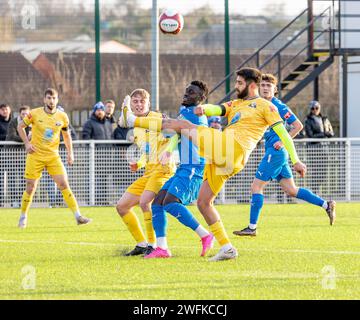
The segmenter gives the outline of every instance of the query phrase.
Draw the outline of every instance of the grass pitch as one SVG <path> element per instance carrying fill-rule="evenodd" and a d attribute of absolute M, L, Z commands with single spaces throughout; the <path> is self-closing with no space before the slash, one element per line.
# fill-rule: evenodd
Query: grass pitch
<path fill-rule="evenodd" d="M 113 208 L 82 208 L 84 215 L 93 218 L 93 223 L 86 226 L 76 226 L 75 221 L 68 209 L 31 209 L 28 228 L 24 231 L 16 228 L 20 211 L 0 209 L 0 299 L 235 299 L 360 299 L 360 204 L 338 204 L 337 211 L 338 218 L 334 226 L 330 226 L 326 215 L 322 209 L 306 204 L 274 205 L 265 205 L 256 238 L 242 238 L 232 235 L 232 231 L 247 226 L 249 207 L 245 205 L 229 206 L 218 206 L 231 240 L 240 253 L 237 260 L 212 263 L 200 257 L 200 242 L 194 233 L 178 223 L 173 217 L 169 216 L 168 242 L 173 255 L 172 259 L 146 260 L 140 257 L 123 257 L 122 253 L 133 248 L 134 243 L 129 233 Z M 201 223 L 203 220 L 195 207 L 190 207 Z M 208 256 L 215 254 L 219 248 L 217 243 Z"/>

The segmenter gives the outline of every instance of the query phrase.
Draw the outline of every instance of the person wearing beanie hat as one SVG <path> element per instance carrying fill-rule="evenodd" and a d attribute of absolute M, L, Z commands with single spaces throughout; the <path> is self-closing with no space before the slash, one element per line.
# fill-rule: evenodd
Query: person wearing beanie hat
<path fill-rule="evenodd" d="M 93 111 L 90 117 L 84 125 L 82 135 L 83 140 L 107 140 L 111 139 L 111 134 L 106 129 L 105 120 L 106 122 L 105 113 L 105 105 L 100 101 L 93 106 Z"/>

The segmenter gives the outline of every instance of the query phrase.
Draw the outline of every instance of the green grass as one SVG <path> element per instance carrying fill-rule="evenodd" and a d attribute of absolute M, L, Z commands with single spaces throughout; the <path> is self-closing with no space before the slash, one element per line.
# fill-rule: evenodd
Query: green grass
<path fill-rule="evenodd" d="M 113 208 L 83 208 L 83 213 L 94 219 L 91 225 L 77 227 L 68 209 L 34 209 L 30 211 L 29 226 L 25 231 L 16 228 L 19 210 L 0 209 L 0 299 L 360 299 L 360 204 L 338 204 L 338 218 L 335 225 L 331 227 L 323 210 L 317 207 L 302 205 L 266 205 L 263 210 L 257 238 L 240 238 L 232 235 L 232 231 L 246 226 L 249 206 L 243 205 L 218 207 L 232 242 L 239 250 L 238 260 L 211 263 L 200 257 L 200 242 L 191 230 L 187 230 L 173 218 L 169 217 L 168 241 L 174 258 L 162 260 L 145 260 L 140 257 L 123 257 L 121 253 L 133 247 L 134 242 Z M 21 270 L 26 266 L 32 266 L 36 273 L 36 288 L 31 290 L 23 288 L 25 274 Z M 324 269 L 327 265 L 335 271 L 335 288 L 325 288 L 326 276 Z M 195 207 L 190 207 L 202 223 L 203 221 Z M 210 254 L 215 254 L 219 248 L 217 244 Z"/>

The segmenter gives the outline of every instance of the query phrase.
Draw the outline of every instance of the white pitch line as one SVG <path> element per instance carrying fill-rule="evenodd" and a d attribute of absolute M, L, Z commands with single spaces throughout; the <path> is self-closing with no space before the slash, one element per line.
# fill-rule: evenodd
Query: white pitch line
<path fill-rule="evenodd" d="M 315 250 L 293 249 L 277 249 L 255 248 L 254 249 L 248 248 L 244 248 L 238 247 L 239 252 L 243 251 L 256 252 L 261 251 L 265 252 L 286 253 L 310 253 L 327 254 L 350 255 L 360 255 L 360 251 L 347 251 L 341 250 L 343 251 L 330 250 L 332 251 L 324 250 Z M 4 239 L 0 239 L 0 243 L 12 243 L 35 244 L 54 244 L 58 245 L 60 244 L 71 245 L 94 246 L 111 246 L 122 247 L 126 248 L 132 245 L 128 245 L 113 243 L 109 243 L 87 242 L 73 242 L 65 241 L 65 242 L 45 240 L 20 240 Z M 172 246 L 172 248 L 193 249 L 198 250 L 198 247 L 192 246 Z"/>

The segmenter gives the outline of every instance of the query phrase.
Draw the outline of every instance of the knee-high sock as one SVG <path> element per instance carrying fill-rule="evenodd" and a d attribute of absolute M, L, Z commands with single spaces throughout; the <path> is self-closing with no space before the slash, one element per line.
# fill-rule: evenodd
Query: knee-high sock
<path fill-rule="evenodd" d="M 125 214 L 122 218 L 125 224 L 133 237 L 137 243 L 147 242 L 146 241 L 146 240 L 139 221 L 136 215 L 133 211 L 129 211 L 129 212 Z"/>
<path fill-rule="evenodd" d="M 72 192 L 70 188 L 62 190 L 61 190 L 64 200 L 67 205 L 74 214 L 79 214 L 79 209 L 78 204 L 75 197 Z"/>
<path fill-rule="evenodd" d="M 220 220 L 215 223 L 209 226 L 210 230 L 213 234 L 214 236 L 221 246 L 223 246 L 231 243 L 230 242 L 230 241 L 223 225 L 221 221 L 222 220 Z"/>
<path fill-rule="evenodd" d="M 257 224 L 260 214 L 261 210 L 263 206 L 264 198 L 263 194 L 252 194 L 251 204 L 250 213 L 250 224 L 255 225 Z"/>
<path fill-rule="evenodd" d="M 166 237 L 167 221 L 166 213 L 163 206 L 157 204 L 153 204 L 151 208 L 152 210 L 152 219 L 153 227 L 155 231 L 156 235 L 157 238 L 164 237 Z"/>
<path fill-rule="evenodd" d="M 21 214 L 26 215 L 27 215 L 33 199 L 33 195 L 29 195 L 25 190 L 22 197 L 21 208 Z"/>
<path fill-rule="evenodd" d="M 296 198 L 301 199 L 312 204 L 319 206 L 323 206 L 325 200 L 315 194 L 308 189 L 303 188 L 299 188 Z"/>
<path fill-rule="evenodd" d="M 198 227 L 200 225 L 199 223 L 192 214 L 185 206 L 178 202 L 171 202 L 173 203 L 169 203 L 164 206 L 165 211 L 169 212 L 170 214 L 176 218 L 179 222 L 195 231 Z"/>
<path fill-rule="evenodd" d="M 162 118 L 146 117 L 137 117 L 135 120 L 134 125 L 135 127 L 139 127 L 152 130 L 153 131 L 161 131 L 162 125 Z"/>
<path fill-rule="evenodd" d="M 155 233 L 152 222 L 152 213 L 151 211 L 148 211 L 144 212 L 144 218 L 145 228 L 147 236 L 148 242 L 149 243 L 154 245 L 156 242 L 156 238 Z"/>

